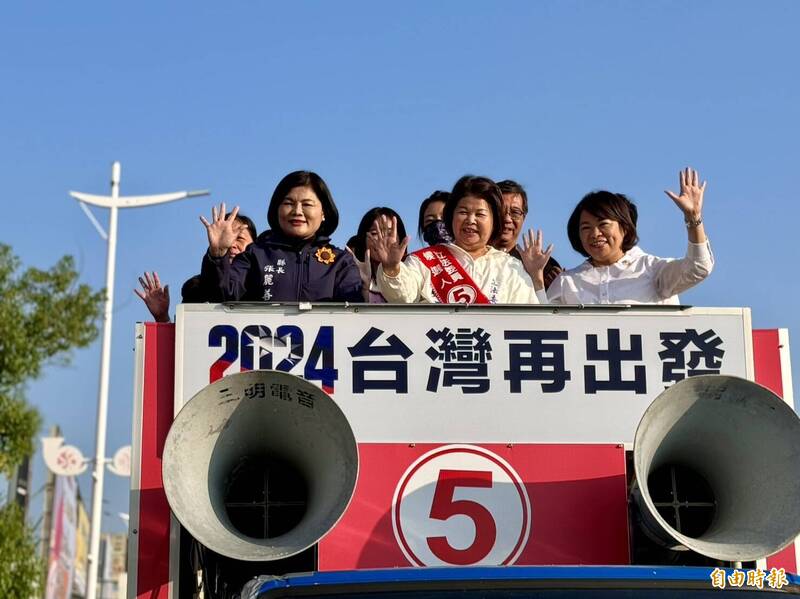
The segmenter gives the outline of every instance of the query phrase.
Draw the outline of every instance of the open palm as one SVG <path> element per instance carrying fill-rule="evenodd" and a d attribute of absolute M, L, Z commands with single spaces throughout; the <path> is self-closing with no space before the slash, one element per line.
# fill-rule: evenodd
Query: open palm
<path fill-rule="evenodd" d="M 698 220 L 702 214 L 703 200 L 707 182 L 699 183 L 699 175 L 697 171 L 688 167 L 679 173 L 680 193 L 676 194 L 670 190 L 665 191 L 666 195 L 671 198 L 684 214 L 688 218 L 692 220 Z"/>
<path fill-rule="evenodd" d="M 203 215 L 199 218 L 206 228 L 209 245 L 209 250 L 212 255 L 216 257 L 220 257 L 226 254 L 230 247 L 234 244 L 243 225 L 237 222 L 236 219 L 239 210 L 238 206 L 233 209 L 230 215 L 226 217 L 225 207 L 225 203 L 221 203 L 219 208 L 212 206 L 212 222 L 207 221 Z"/>
<path fill-rule="evenodd" d="M 543 277 L 544 268 L 551 256 L 553 249 L 552 243 L 545 249 L 543 249 L 543 234 L 540 229 L 534 236 L 534 231 L 530 230 L 523 237 L 523 246 L 516 246 L 521 256 L 524 268 L 532 278 Z"/>
<path fill-rule="evenodd" d="M 144 278 L 140 277 L 138 279 L 142 288 L 142 292 L 135 288 L 134 291 L 144 302 L 151 314 L 157 322 L 169 322 L 169 309 L 170 305 L 169 286 L 162 286 L 157 273 L 153 271 L 152 275 L 145 271 Z"/>
<path fill-rule="evenodd" d="M 383 215 L 376 220 L 377 235 L 373 236 L 368 236 L 367 242 L 371 257 L 382 264 L 385 270 L 395 271 L 404 257 L 411 238 L 407 236 L 402 240 L 398 240 L 397 229 L 397 218 Z"/>

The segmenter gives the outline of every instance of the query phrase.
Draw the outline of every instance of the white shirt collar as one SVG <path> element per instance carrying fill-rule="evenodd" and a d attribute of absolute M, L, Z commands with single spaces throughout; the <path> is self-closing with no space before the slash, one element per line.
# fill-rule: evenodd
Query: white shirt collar
<path fill-rule="evenodd" d="M 633 247 L 624 254 L 622 258 L 613 264 L 608 266 L 595 267 L 588 258 L 574 270 L 579 271 L 584 271 L 597 268 L 606 268 L 615 267 L 619 269 L 625 269 L 638 259 L 645 255 L 645 254 L 638 245 Z"/>

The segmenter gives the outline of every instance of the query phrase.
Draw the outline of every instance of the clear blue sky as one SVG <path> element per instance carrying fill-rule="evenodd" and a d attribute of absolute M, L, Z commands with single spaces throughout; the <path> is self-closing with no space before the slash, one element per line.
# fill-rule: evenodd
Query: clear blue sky
<path fill-rule="evenodd" d="M 123 162 L 122 193 L 147 194 L 190 188 L 211 188 L 213 197 L 123 213 L 120 218 L 108 453 L 131 441 L 133 324 L 148 314 L 132 292 L 138 273 L 155 268 L 177 296 L 181 282 L 198 271 L 206 237 L 197 215 L 208 214 L 213 200 L 236 203 L 263 228 L 266 220 L 266 202 L 279 178 L 298 168 L 317 170 L 329 183 L 343 216 L 335 241 L 341 246 L 369 206 L 395 206 L 412 229 L 419 202 L 436 188 L 448 189 L 465 172 L 518 180 L 527 186 L 533 207 L 526 226 L 542 227 L 561 264 L 574 267 L 581 258 L 570 249 L 564 225 L 573 206 L 589 189 L 604 188 L 629 194 L 639 205 L 641 246 L 657 256 L 683 255 L 686 240 L 681 214 L 661 190 L 676 187 L 678 169 L 691 164 L 709 181 L 704 217 L 718 264 L 710 280 L 682 297 L 686 304 L 752 307 L 755 327 L 788 327 L 800 356 L 800 320 L 794 304 L 800 292 L 797 274 L 800 80 L 798 76 L 800 5 L 797 1 L 561 2 L 268 2 L 4 3 L 0 7 L 0 174 L 3 214 L 0 236 L 29 265 L 47 267 L 64 253 L 76 256 L 83 282 L 103 286 L 106 248 L 67 190 L 107 194 L 111 160 Z M 100 344 L 98 340 L 67 368 L 52 367 L 29 388 L 29 399 L 42 410 L 46 426 L 60 424 L 68 440 L 93 455 Z M 108 512 L 127 511 L 127 480 L 107 476 Z M 92 494 L 88 473 L 80 481 L 85 498 Z M 104 528 L 122 531 L 122 522 L 111 516 Z M 45 479 L 37 456 L 35 488 Z"/>

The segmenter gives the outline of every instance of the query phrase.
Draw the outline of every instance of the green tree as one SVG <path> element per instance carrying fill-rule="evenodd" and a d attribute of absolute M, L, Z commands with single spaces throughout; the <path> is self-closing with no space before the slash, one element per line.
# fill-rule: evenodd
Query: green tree
<path fill-rule="evenodd" d="M 36 544 L 32 531 L 25 523 L 21 509 L 15 503 L 11 503 L 0 509 L 0 597 L 7 598 L 27 598 L 41 595 L 40 590 L 43 580 L 43 564 L 37 553 Z"/>
<path fill-rule="evenodd" d="M 40 415 L 34 408 L 28 405 L 17 389 L 13 389 L 8 392 L 0 391 L 0 470 L 7 475 L 11 475 L 15 466 L 26 456 L 33 454 L 33 441 L 41 423 Z"/>
<path fill-rule="evenodd" d="M 29 268 L 20 272 L 20 260 L 14 255 L 10 246 L 0 243 L 0 472 L 11 475 L 15 466 L 26 456 L 33 453 L 35 436 L 42 421 L 38 412 L 24 400 L 24 386 L 27 381 L 37 378 L 48 363 L 69 363 L 72 349 L 87 346 L 96 338 L 98 331 L 95 323 L 100 313 L 104 292 L 94 292 L 86 285 L 78 283 L 73 259 L 66 255 L 48 270 Z M 35 539 L 18 506 L 10 504 L 0 510 L 0 597 L 33 597 L 41 587 L 43 567 L 37 554 Z"/>
<path fill-rule="evenodd" d="M 72 257 L 65 256 L 48 270 L 29 268 L 19 273 L 20 260 L 14 255 L 10 246 L 0 243 L 0 471 L 10 474 L 14 467 L 24 456 L 32 453 L 34 438 L 40 424 L 40 418 L 36 410 L 25 402 L 23 391 L 26 382 L 39 376 L 44 366 L 50 363 L 69 363 L 71 349 L 88 346 L 96 337 L 98 332 L 95 322 L 100 313 L 104 291 L 94 292 L 85 284 L 77 284 L 77 275 Z"/>

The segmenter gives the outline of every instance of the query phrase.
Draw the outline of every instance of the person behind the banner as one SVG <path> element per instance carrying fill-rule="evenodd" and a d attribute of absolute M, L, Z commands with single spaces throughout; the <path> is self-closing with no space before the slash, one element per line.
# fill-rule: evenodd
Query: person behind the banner
<path fill-rule="evenodd" d="M 142 287 L 142 292 L 135 288 L 134 291 L 143 301 L 156 322 L 165 323 L 170 322 L 169 310 L 170 304 L 169 285 L 162 286 L 157 271 L 151 273 L 145 272 L 143 276 L 138 279 Z M 194 303 L 217 302 L 223 301 L 219 288 L 205 289 L 202 286 L 201 276 L 198 274 L 185 281 L 181 289 L 182 303 Z M 231 260 L 246 249 L 257 237 L 257 231 L 255 225 L 251 219 L 241 213 L 237 213 L 236 220 L 240 226 L 237 238 L 229 250 L 227 256 Z M 225 216 L 230 218 L 230 213 Z"/>
<path fill-rule="evenodd" d="M 457 181 L 445 205 L 443 221 L 454 243 L 436 244 L 413 253 L 402 261 L 410 238 L 398 236 L 396 219 L 383 216 L 377 220 L 377 236 L 367 240 L 372 257 L 380 262 L 376 278 L 380 290 L 389 303 L 425 303 L 532 304 L 545 302 L 543 270 L 553 247 L 543 251 L 541 233 L 534 239 L 532 235 L 526 238 L 524 251 L 531 276 L 526 273 L 522 262 L 492 247 L 489 241 L 498 235 L 501 225 L 501 192 L 495 183 L 488 178 L 467 175 Z"/>
<path fill-rule="evenodd" d="M 448 191 L 435 191 L 422 202 L 419 209 L 418 226 L 418 236 L 422 240 L 429 246 L 444 243 L 448 243 L 452 242 L 452 238 L 443 220 L 444 214 L 444 207 L 450 195 Z"/>
<path fill-rule="evenodd" d="M 714 260 L 702 220 L 702 210 L 706 182 L 700 183 L 697 171 L 689 168 L 679 173 L 680 193 L 665 192 L 682 212 L 688 237 L 688 250 L 683 259 L 661 258 L 646 253 L 638 247 L 636 206 L 624 195 L 603 191 L 592 192 L 583 198 L 576 207 L 568 221 L 568 235 L 574 249 L 588 259 L 577 267 L 562 273 L 547 290 L 551 304 L 680 304 L 678 295 L 703 281 L 713 269 Z"/>
<path fill-rule="evenodd" d="M 502 212 L 503 220 L 501 230 L 497 238 L 492 240 L 493 247 L 507 253 L 511 256 L 521 260 L 522 256 L 518 248 L 519 238 L 523 228 L 523 224 L 529 212 L 529 205 L 526 191 L 522 185 L 512 180 L 504 180 L 497 183 L 502 193 Z M 545 288 L 547 289 L 563 269 L 552 256 L 546 265 L 544 270 Z"/>
<path fill-rule="evenodd" d="M 387 207 L 375 207 L 366 212 L 361 220 L 356 234 L 347 243 L 347 249 L 354 257 L 360 272 L 363 286 L 362 291 L 365 301 L 371 303 L 386 303 L 386 299 L 380 292 L 375 278 L 377 273 L 379 262 L 371 256 L 367 243 L 368 238 L 377 238 L 378 232 L 377 218 L 383 217 L 396 219 L 398 236 L 402 238 L 406 238 L 406 230 L 402 220 L 396 211 Z"/>
<path fill-rule="evenodd" d="M 226 218 L 224 203 L 219 210 L 212 208 L 212 222 L 200 217 L 207 230 L 209 248 L 202 262 L 201 275 L 204 285 L 219 287 L 225 301 L 257 301 L 280 302 L 315 301 L 363 302 L 361 280 L 358 268 L 350 254 L 330 244 L 330 236 L 338 226 L 339 214 L 327 185 L 316 173 L 297 170 L 283 178 L 274 191 L 268 209 L 269 230 L 261 234 L 250 246 L 231 261 L 226 258 L 228 250 L 236 240 L 240 226 L 236 221 L 237 207 Z"/>

